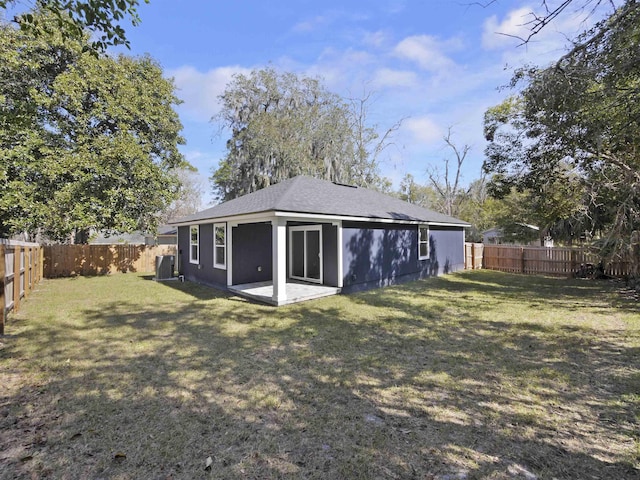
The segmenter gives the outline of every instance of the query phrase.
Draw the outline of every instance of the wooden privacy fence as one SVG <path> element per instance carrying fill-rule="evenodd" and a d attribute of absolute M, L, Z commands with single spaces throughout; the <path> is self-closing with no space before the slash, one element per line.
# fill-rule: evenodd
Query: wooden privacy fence
<path fill-rule="evenodd" d="M 44 247 L 44 277 L 49 278 L 63 277 L 79 275 L 99 275 L 132 272 L 150 273 L 155 271 L 155 256 L 160 255 L 175 255 L 177 249 L 175 245 L 146 246 L 142 245 L 126 245 L 52 245 Z"/>
<path fill-rule="evenodd" d="M 465 243 L 465 269 L 470 270 L 483 268 L 483 254 L 484 244 L 480 243 Z"/>
<path fill-rule="evenodd" d="M 579 272 L 583 266 L 589 264 L 597 266 L 600 261 L 599 255 L 583 249 L 566 247 L 540 247 L 505 245 L 482 245 L 482 268 L 514 273 L 539 274 L 562 276 L 570 276 Z M 623 276 L 630 274 L 630 265 L 626 262 L 609 262 L 603 266 L 605 275 L 616 276 Z M 477 252 L 477 244 L 465 243 L 465 269 L 477 268 L 477 256 L 472 260 L 468 257 L 472 251 Z"/>
<path fill-rule="evenodd" d="M 0 335 L 4 335 L 4 329 L 8 313 L 11 311 L 15 312 L 19 310 L 21 301 L 27 298 L 37 283 L 43 278 L 43 248 L 37 244 L 0 239 Z"/>

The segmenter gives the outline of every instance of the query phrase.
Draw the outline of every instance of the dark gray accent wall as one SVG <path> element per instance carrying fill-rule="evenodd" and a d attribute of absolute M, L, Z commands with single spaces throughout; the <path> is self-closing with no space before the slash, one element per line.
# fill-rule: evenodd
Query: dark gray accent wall
<path fill-rule="evenodd" d="M 253 223 L 249 224 L 242 224 L 233 228 L 232 237 L 233 244 L 232 261 L 233 274 L 232 281 L 234 285 L 248 283 L 272 280 L 272 228 L 270 224 L 264 223 Z"/>
<path fill-rule="evenodd" d="M 323 240 L 322 244 L 323 256 L 323 284 L 336 287 L 338 286 L 338 256 L 337 227 L 330 224 L 323 224 L 322 231 Z"/>
<path fill-rule="evenodd" d="M 177 267 L 179 275 L 186 275 L 185 270 L 185 266 L 189 261 L 188 253 L 189 255 L 189 227 L 185 226 L 180 226 L 177 231 L 178 243 Z"/>
<path fill-rule="evenodd" d="M 189 262 L 189 251 L 190 247 L 189 240 L 189 226 L 179 227 L 178 234 L 178 245 L 180 260 L 180 273 L 188 280 L 213 285 L 226 287 L 227 277 L 226 269 L 213 268 L 213 224 L 201 224 L 199 230 L 199 264 L 193 264 Z"/>
<path fill-rule="evenodd" d="M 429 247 L 430 251 L 429 259 L 418 260 L 418 229 L 416 225 L 394 225 L 358 222 L 343 222 L 343 292 L 350 292 L 389 285 L 454 271 L 464 267 L 463 228 L 448 228 L 430 227 Z"/>

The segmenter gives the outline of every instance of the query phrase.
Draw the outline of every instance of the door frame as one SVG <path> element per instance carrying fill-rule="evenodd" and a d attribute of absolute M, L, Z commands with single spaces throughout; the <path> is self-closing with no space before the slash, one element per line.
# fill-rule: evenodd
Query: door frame
<path fill-rule="evenodd" d="M 289 277 L 293 279 L 314 283 L 323 284 L 323 248 L 322 225 L 302 225 L 300 226 L 293 226 L 289 227 Z M 306 231 L 319 231 L 319 279 L 304 277 L 293 276 L 293 231 L 305 231 L 304 237 L 303 250 L 304 274 L 307 275 L 307 238 Z"/>

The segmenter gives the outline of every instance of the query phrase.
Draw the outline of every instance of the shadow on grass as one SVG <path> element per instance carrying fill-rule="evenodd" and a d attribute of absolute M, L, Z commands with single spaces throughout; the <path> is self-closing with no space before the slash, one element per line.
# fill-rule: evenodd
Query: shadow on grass
<path fill-rule="evenodd" d="M 0 456 L 0 479 L 21 475 L 120 478 L 374 478 L 524 478 L 527 471 L 541 478 L 638 478 L 637 458 L 626 457 L 638 426 L 638 349 L 625 331 L 606 330 L 598 335 L 591 328 L 524 321 L 486 320 L 464 302 L 495 304 L 520 299 L 526 303 L 554 302 L 570 316 L 578 303 L 601 302 L 600 291 L 574 286 L 563 288 L 552 279 L 533 279 L 531 289 L 513 276 L 481 275 L 432 279 L 382 290 L 321 300 L 277 309 L 253 304 L 222 292 L 189 283 L 153 286 L 158 299 L 154 304 L 126 296 L 77 306 L 75 322 L 65 320 L 65 315 L 53 315 L 24 332 L 22 350 L 11 346 L 0 358 L 30 354 L 30 371 L 42 370 L 42 379 L 2 400 L 0 444 L 13 447 Z M 212 456 L 212 470 L 204 471 L 205 459 Z"/>
<path fill-rule="evenodd" d="M 234 297 L 228 291 L 221 289 L 212 287 L 205 285 L 187 281 L 172 280 L 160 281 L 156 281 L 154 275 L 145 275 L 141 277 L 145 280 L 152 281 L 163 287 L 176 290 L 177 291 L 189 295 L 195 299 L 202 300 L 209 300 Z"/>

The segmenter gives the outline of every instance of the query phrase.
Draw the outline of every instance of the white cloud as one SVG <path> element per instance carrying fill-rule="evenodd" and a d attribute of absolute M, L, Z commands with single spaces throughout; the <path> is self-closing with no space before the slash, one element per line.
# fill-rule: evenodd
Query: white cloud
<path fill-rule="evenodd" d="M 413 61 L 419 65 L 424 70 L 437 73 L 446 71 L 455 67 L 455 62 L 445 54 L 446 50 L 459 48 L 459 41 L 453 40 L 444 42 L 430 35 L 420 35 L 406 38 L 396 45 L 394 52 L 396 56 Z"/>
<path fill-rule="evenodd" d="M 418 77 L 416 73 L 412 71 L 405 71 L 395 70 L 388 68 L 381 68 L 375 72 L 372 83 L 373 87 L 412 87 L 417 85 L 418 81 Z"/>
<path fill-rule="evenodd" d="M 377 48 L 381 47 L 387 42 L 389 37 L 388 33 L 382 30 L 380 30 L 373 32 L 365 32 L 362 39 L 363 44 Z"/>
<path fill-rule="evenodd" d="M 506 54 L 505 59 L 512 63 L 518 60 L 543 64 L 560 56 L 569 44 L 571 39 L 575 38 L 582 32 L 588 29 L 607 14 L 606 9 L 594 11 L 589 8 L 567 9 L 559 16 L 529 39 L 536 18 L 544 17 L 545 12 L 537 12 L 529 6 L 524 6 L 507 13 L 501 21 L 496 14 L 488 18 L 483 24 L 482 43 L 483 48 L 487 50 L 504 50 Z M 527 45 L 521 45 L 528 39 Z"/>
<path fill-rule="evenodd" d="M 178 108 L 191 118 L 200 121 L 207 121 L 219 111 L 220 106 L 218 98 L 232 78 L 234 74 L 239 73 L 246 74 L 250 73 L 250 69 L 237 66 L 220 67 L 206 72 L 202 72 L 191 66 L 184 66 L 167 72 L 168 76 L 173 77 L 178 90 L 176 95 L 185 102 Z"/>
<path fill-rule="evenodd" d="M 438 142 L 441 142 L 444 132 L 437 122 L 427 116 L 421 116 L 423 117 L 410 118 L 404 121 L 401 127 L 409 131 L 416 142 L 427 145 L 432 145 Z"/>
<path fill-rule="evenodd" d="M 523 7 L 516 10 L 510 11 L 501 22 L 496 15 L 491 16 L 483 23 L 482 46 L 486 49 L 492 49 L 513 48 L 515 43 L 523 42 L 517 38 L 526 38 L 529 33 L 529 26 L 525 25 L 533 19 L 531 7 Z"/>
<path fill-rule="evenodd" d="M 339 9 L 330 9 L 319 15 L 301 21 L 295 24 L 291 29 L 294 33 L 305 34 L 328 28 L 339 22 L 345 21 L 350 22 L 357 22 L 365 20 L 369 18 L 369 14 L 366 14 Z"/>
<path fill-rule="evenodd" d="M 304 69 L 304 74 L 313 77 L 319 77 L 323 79 L 323 82 L 329 89 L 334 91 L 349 90 L 361 85 L 370 79 L 369 73 L 372 66 L 376 64 L 377 60 L 376 56 L 363 50 L 349 48 L 343 51 L 330 48 L 324 50 L 315 63 Z"/>
<path fill-rule="evenodd" d="M 295 33 L 306 33 L 311 32 L 320 28 L 327 25 L 330 21 L 329 17 L 325 15 L 318 15 L 316 17 L 302 21 L 296 24 L 292 29 Z"/>
<path fill-rule="evenodd" d="M 385 11 L 386 9 L 386 13 L 391 14 L 395 14 L 402 13 L 406 8 L 406 2 L 403 0 L 391 0 L 387 5 Z"/>
<path fill-rule="evenodd" d="M 201 175 L 207 176 L 210 172 L 211 168 L 217 166 L 219 161 L 223 154 L 219 152 L 212 144 L 211 150 L 205 151 L 197 148 L 190 148 L 186 146 L 182 147 L 181 151 L 185 158 L 192 166 L 196 168 Z"/>

